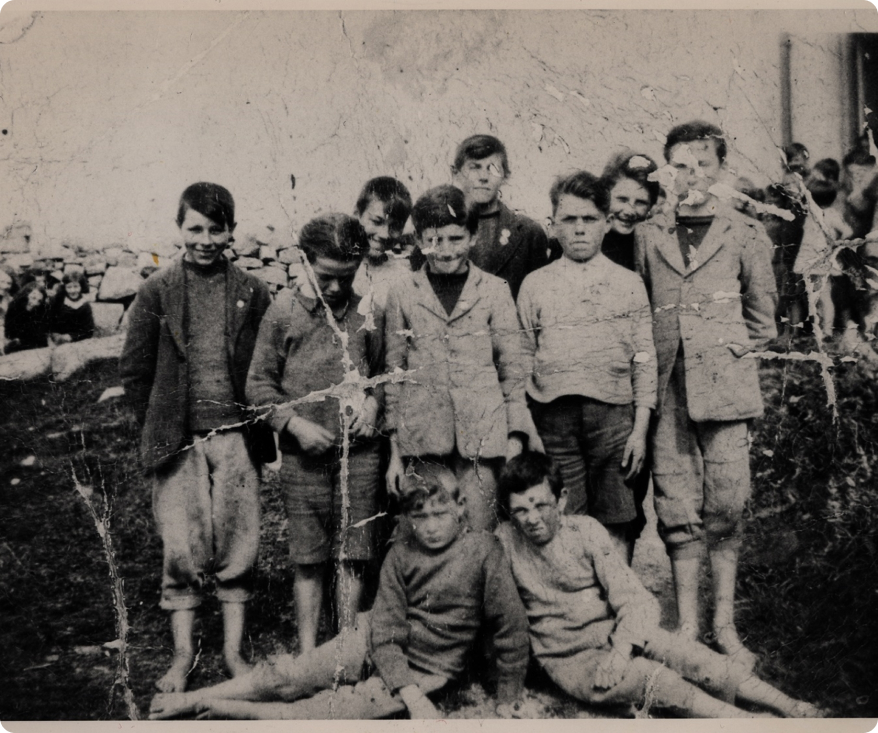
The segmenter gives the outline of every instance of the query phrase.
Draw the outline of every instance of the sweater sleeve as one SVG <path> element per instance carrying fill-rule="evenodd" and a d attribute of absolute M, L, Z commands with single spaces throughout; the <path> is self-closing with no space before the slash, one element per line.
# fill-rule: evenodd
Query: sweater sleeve
<path fill-rule="evenodd" d="M 656 405 L 658 376 L 656 351 L 653 338 L 652 314 L 645 287 L 638 277 L 630 296 L 633 306 L 631 314 L 634 354 L 632 368 L 632 383 L 635 405 L 654 409 Z"/>
<path fill-rule="evenodd" d="M 760 229 L 746 223 L 748 237 L 742 251 L 742 259 L 740 272 L 743 314 L 752 343 L 758 349 L 764 349 L 770 341 L 777 336 L 775 313 L 777 302 L 777 291 L 771 263 L 771 244 L 766 234 Z"/>
<path fill-rule="evenodd" d="M 266 408 L 268 422 L 277 433 L 281 433 L 290 419 L 297 413 L 292 405 L 283 405 L 291 400 L 282 388 L 282 382 L 287 355 L 285 346 L 288 318 L 279 303 L 273 303 L 269 307 L 261 321 L 248 374 L 246 386 L 246 396 L 249 403 L 255 406 Z"/>
<path fill-rule="evenodd" d="M 529 378 L 534 379 L 535 356 L 538 346 L 539 332 L 540 328 L 538 307 L 533 302 L 534 279 L 528 275 L 523 283 L 519 295 L 517 306 L 519 321 L 522 331 L 522 339 L 523 357 L 525 373 Z"/>
<path fill-rule="evenodd" d="M 589 523 L 589 530 L 592 540 L 589 544 L 596 575 L 601 585 L 607 593 L 607 599 L 616 616 L 616 625 L 610 637 L 612 643 L 616 646 L 627 644 L 643 647 L 651 629 L 658 627 L 660 619 L 660 611 L 657 600 L 642 584 L 633 571 L 623 560 L 618 550 L 614 548 L 606 530 L 595 521 Z"/>
<path fill-rule="evenodd" d="M 400 544 L 396 544 L 388 554 L 381 568 L 378 591 L 372 612 L 371 639 L 371 656 L 380 676 L 392 693 L 414 682 L 405 652 L 408 645 L 410 629 L 407 619 L 407 597 L 399 565 Z"/>
<path fill-rule="evenodd" d="M 496 655 L 498 678 L 497 696 L 500 703 L 508 703 L 518 699 L 522 691 L 529 657 L 528 625 L 525 611 L 513 579 L 509 562 L 498 538 L 491 536 L 492 546 L 483 564 L 485 577 L 484 608 L 486 621 L 493 630 L 493 644 Z"/>

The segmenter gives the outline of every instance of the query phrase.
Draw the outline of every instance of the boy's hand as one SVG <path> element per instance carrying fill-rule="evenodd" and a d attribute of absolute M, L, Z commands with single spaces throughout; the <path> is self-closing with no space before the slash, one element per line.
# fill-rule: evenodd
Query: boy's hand
<path fill-rule="evenodd" d="M 522 453 L 524 448 L 524 444 L 521 438 L 516 435 L 510 435 L 507 440 L 506 459 L 508 461 Z"/>
<path fill-rule="evenodd" d="M 379 405 L 375 397 L 370 395 L 365 398 L 362 409 L 354 418 L 350 426 L 349 432 L 352 437 L 361 438 L 370 438 L 374 436 L 376 432 L 375 428 L 379 409 Z"/>
<path fill-rule="evenodd" d="M 327 451 L 334 443 L 334 435 L 321 426 L 306 419 L 295 416 L 288 421 L 286 428 L 291 435 L 296 438 L 303 452 L 310 455 L 318 455 Z"/>
<path fill-rule="evenodd" d="M 405 476 L 405 469 L 403 461 L 399 454 L 391 451 L 388 468 L 386 474 L 387 490 L 389 494 L 396 498 L 400 497 L 400 486 Z"/>
<path fill-rule="evenodd" d="M 601 662 L 596 670 L 594 687 L 601 690 L 610 689 L 620 683 L 630 660 L 630 653 L 626 654 L 619 650 L 614 648 Z"/>
<path fill-rule="evenodd" d="M 436 707 L 426 696 L 417 685 L 413 684 L 400 689 L 399 694 L 408 709 L 411 719 L 438 719 L 441 717 Z"/>
<path fill-rule="evenodd" d="M 646 451 L 646 432 L 635 428 L 628 437 L 625 447 L 621 466 L 624 470 L 628 466 L 630 467 L 625 476 L 625 480 L 630 480 L 642 470 L 645 461 Z"/>

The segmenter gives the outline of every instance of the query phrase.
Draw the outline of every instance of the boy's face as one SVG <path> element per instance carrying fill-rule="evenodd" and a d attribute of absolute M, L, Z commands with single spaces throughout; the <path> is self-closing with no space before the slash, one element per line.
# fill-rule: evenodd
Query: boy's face
<path fill-rule="evenodd" d="M 565 194 L 561 196 L 552 221 L 552 232 L 559 242 L 566 257 L 576 262 L 587 262 L 599 253 L 605 235 L 609 228 L 609 222 L 606 214 L 599 209 L 592 200 Z"/>
<path fill-rule="evenodd" d="M 875 165 L 870 165 L 851 164 L 845 167 L 846 175 L 855 188 L 864 188 L 871 180 L 875 173 Z"/>
<path fill-rule="evenodd" d="M 359 260 L 344 262 L 325 257 L 318 256 L 311 265 L 320 291 L 328 306 L 332 309 L 345 305 L 352 295 L 353 282 L 360 264 Z"/>
<path fill-rule="evenodd" d="M 71 301 L 76 301 L 82 296 L 82 288 L 81 283 L 77 280 L 72 280 L 66 283 L 64 287 L 66 295 Z"/>
<path fill-rule="evenodd" d="M 482 206 L 492 203 L 497 199 L 499 191 L 506 179 L 504 172 L 503 157 L 496 153 L 479 160 L 466 158 L 460 169 L 452 169 L 452 178 L 454 185 L 463 191 L 468 206 L 474 203 Z"/>
<path fill-rule="evenodd" d="M 521 493 L 511 493 L 509 499 L 509 512 L 513 523 L 529 541 L 536 545 L 545 545 L 555 537 L 561 525 L 561 519 L 567 500 L 567 490 L 563 488 L 559 499 L 555 497 L 548 483 L 545 479 L 541 484 L 532 487 Z"/>
<path fill-rule="evenodd" d="M 38 307 L 43 302 L 44 298 L 43 292 L 35 287 L 28 293 L 26 306 L 28 311 Z"/>
<path fill-rule="evenodd" d="M 186 250 L 184 259 L 199 267 L 206 268 L 212 266 L 221 257 L 231 238 L 232 232 L 227 225 L 223 227 L 194 209 L 188 208 L 180 228 L 181 233 Z"/>
<path fill-rule="evenodd" d="M 435 273 L 448 275 L 466 272 L 469 252 L 472 246 L 472 236 L 465 226 L 450 224 L 440 228 L 427 228 L 421 234 L 421 248 L 427 258 L 430 269 Z"/>
<path fill-rule="evenodd" d="M 385 210 L 385 203 L 377 199 L 373 198 L 363 212 L 358 218 L 369 239 L 369 256 L 373 258 L 381 257 L 394 240 L 398 239 L 401 234 L 402 230 L 396 226 L 392 225 Z"/>
<path fill-rule="evenodd" d="M 610 209 L 609 216 L 613 230 L 620 234 L 626 235 L 632 233 L 635 225 L 645 219 L 650 207 L 650 199 L 648 190 L 632 178 L 622 177 L 614 185 L 610 193 Z"/>
<path fill-rule="evenodd" d="M 4 294 L 11 290 L 12 286 L 12 280 L 9 274 L 4 271 L 5 270 L 0 270 L 0 294 Z"/>
<path fill-rule="evenodd" d="M 412 510 L 408 514 L 414 536 L 419 544 L 426 549 L 433 551 L 438 551 L 444 549 L 456 539 L 461 530 L 465 504 L 462 498 L 454 500 L 447 496 L 435 495 L 426 500 L 422 507 Z"/>
<path fill-rule="evenodd" d="M 706 196 L 709 187 L 718 181 L 724 166 L 716 151 L 717 141 L 713 139 L 709 139 L 679 143 L 671 148 L 669 156 L 669 165 L 675 169 L 674 193 L 681 198 L 685 198 L 691 190 Z"/>

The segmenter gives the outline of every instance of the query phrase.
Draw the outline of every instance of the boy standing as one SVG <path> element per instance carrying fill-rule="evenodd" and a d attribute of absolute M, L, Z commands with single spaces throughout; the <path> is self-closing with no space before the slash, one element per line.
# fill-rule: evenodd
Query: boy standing
<path fill-rule="evenodd" d="M 359 616 L 357 627 L 314 650 L 294 658 L 287 654 L 257 665 L 250 674 L 197 692 L 154 697 L 150 717 L 156 719 L 197 712 L 219 717 L 259 719 L 375 719 L 408 710 L 412 718 L 439 718 L 439 713 L 425 694 L 438 690 L 465 670 L 467 655 L 483 623 L 491 630 L 498 671 L 498 714 L 508 718 L 521 692 L 528 659 L 527 621 L 499 541 L 486 532 L 468 531 L 463 522 L 465 500 L 460 495 L 453 474 L 445 468 L 424 466 L 402 498 L 402 510 L 407 517 L 410 531 L 393 545 L 383 565 L 377 598 L 372 613 Z M 270 697 L 291 700 L 314 694 L 307 700 L 280 703 L 248 702 Z M 378 672 L 359 683 L 364 663 Z"/>
<path fill-rule="evenodd" d="M 656 362 L 649 303 L 641 277 L 609 259 L 600 250 L 608 229 L 609 193 L 603 182 L 584 170 L 556 180 L 550 192 L 553 212 L 552 232 L 562 248 L 563 257 L 526 277 L 517 302 L 530 366 L 527 391 L 535 424 L 548 454 L 558 463 L 571 496 L 570 512 L 592 515 L 605 525 L 624 556 L 630 560 L 634 539 L 638 531 L 634 481 L 643 467 L 651 409 L 655 408 Z"/>
<path fill-rule="evenodd" d="M 528 616 L 533 655 L 550 677 L 567 693 L 588 703 L 613 705 L 638 703 L 668 708 L 688 717 L 721 718 L 758 717 L 734 706 L 735 699 L 757 704 L 785 717 L 817 717 L 821 712 L 813 706 L 790 698 L 752 674 L 748 667 L 714 652 L 698 642 L 660 629 L 658 603 L 620 558 L 603 527 L 591 517 L 563 515 L 567 494 L 548 456 L 527 451 L 506 464 L 499 488 L 498 501 L 513 521 L 501 525 L 496 532 L 503 545 Z"/>
<path fill-rule="evenodd" d="M 354 278 L 369 244 L 363 229 L 354 218 L 341 214 L 328 214 L 310 221 L 300 232 L 299 246 L 306 256 L 319 293 L 301 288 L 282 292 L 269 309 L 261 326 L 247 382 L 247 397 L 251 404 L 268 407 L 268 421 L 278 434 L 283 457 L 280 475 L 290 527 L 290 554 L 295 567 L 294 590 L 300 649 L 303 653 L 315 648 L 322 604 L 324 578 L 330 558 L 337 560 L 336 605 L 341 629 L 353 625 L 363 594 L 363 565 L 374 557 L 373 522 L 365 521 L 376 514 L 376 492 L 380 480 L 379 451 L 375 436 L 383 389 L 358 386 L 356 381 L 374 376 L 382 365 L 382 328 L 364 329 L 365 318 L 357 309 L 360 299 L 352 292 Z M 352 394 L 322 395 L 316 401 L 311 394 L 344 386 L 351 387 Z M 343 477 L 345 431 L 348 435 L 347 478 Z"/>
<path fill-rule="evenodd" d="M 536 222 L 511 210 L 503 204 L 500 198 L 500 189 L 511 174 L 506 149 L 501 140 L 489 135 L 474 135 L 463 141 L 457 148 L 451 171 L 453 184 L 464 192 L 467 207 L 477 213 L 477 231 L 469 258 L 477 267 L 506 281 L 515 300 L 525 276 L 548 263 L 548 242 L 545 232 Z"/>
<path fill-rule="evenodd" d="M 674 576 L 680 633 L 691 639 L 698 637 L 698 595 L 701 559 L 706 544 L 711 567 L 714 604 L 713 630 L 719 650 L 752 664 L 755 656 L 742 645 L 734 626 L 734 596 L 743 507 L 750 493 L 748 421 L 763 414 L 756 359 L 740 358 L 749 351 L 763 349 L 776 335 L 774 317 L 777 295 L 771 264 L 771 245 L 758 223 L 722 204 L 708 191 L 724 171 L 726 148 L 721 129 L 701 121 L 672 128 L 666 140 L 665 157 L 675 171 L 674 190 L 667 193 L 679 198 L 674 217 L 656 217 L 639 229 L 638 267 L 646 284 L 654 314 L 654 333 L 659 375 L 657 418 L 653 438 L 653 477 L 660 534 L 669 552 Z"/>
<path fill-rule="evenodd" d="M 415 458 L 448 466 L 455 474 L 466 502 L 473 529 L 484 529 L 495 525 L 494 501 L 497 475 L 504 459 L 520 453 L 526 440 L 539 441 L 525 402 L 522 342 L 510 289 L 498 278 L 479 269 L 468 260 L 478 223 L 477 212 L 467 209 L 462 191 L 447 185 L 431 189 L 418 200 L 412 213 L 416 234 L 427 261 L 423 268 L 395 281 L 388 299 L 386 331 L 388 373 L 409 370 L 397 383 L 387 383 L 387 424 L 391 439 L 391 453 L 387 476 L 389 493 L 398 495 L 408 459 L 410 471 Z"/>
<path fill-rule="evenodd" d="M 235 228 L 234 201 L 226 188 L 205 182 L 189 185 L 180 199 L 177 222 L 186 250 L 182 260 L 154 273 L 141 287 L 130 311 L 130 323 L 120 362 L 121 379 L 142 427 L 141 458 L 148 475 L 152 476 L 153 509 L 164 551 L 161 608 L 170 611 L 175 654 L 171 669 L 155 684 L 164 692 L 182 691 L 194 659 L 193 636 L 195 609 L 200 605 L 205 573 L 214 571 L 223 612 L 225 663 L 234 676 L 248 669 L 240 653 L 244 624 L 244 604 L 251 596 L 260 525 L 258 464 L 273 459 L 274 447 L 271 436 L 263 424 L 249 425 L 244 408 L 244 385 L 260 322 L 271 300 L 265 283 L 233 266 L 223 255 Z"/>

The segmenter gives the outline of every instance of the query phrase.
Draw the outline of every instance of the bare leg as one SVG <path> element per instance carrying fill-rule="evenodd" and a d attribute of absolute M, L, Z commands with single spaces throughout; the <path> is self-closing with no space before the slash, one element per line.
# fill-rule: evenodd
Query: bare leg
<path fill-rule="evenodd" d="M 738 551 L 736 547 L 730 543 L 721 543 L 709 550 L 709 556 L 712 574 L 715 609 L 714 613 L 713 630 L 715 634 L 717 648 L 735 661 L 752 669 L 757 660 L 757 656 L 745 647 L 738 636 L 734 621 L 734 604 Z"/>
<path fill-rule="evenodd" d="M 353 561 L 341 561 L 338 565 L 338 574 L 336 586 L 336 605 L 340 631 L 355 625 L 356 617 L 360 609 L 364 588 L 363 568 L 362 563 Z"/>
<path fill-rule="evenodd" d="M 683 678 L 673 670 L 660 667 L 656 662 L 649 662 L 657 669 L 651 673 L 651 692 L 652 698 L 657 706 L 675 711 L 687 717 L 698 718 L 745 718 L 764 717 L 749 712 L 711 696 Z"/>
<path fill-rule="evenodd" d="M 174 658 L 170 668 L 156 683 L 156 687 L 162 692 L 184 692 L 186 685 L 186 678 L 192 666 L 194 658 L 194 632 L 195 610 L 190 608 L 183 610 L 175 610 L 171 612 L 171 624 L 174 647 Z"/>
<path fill-rule="evenodd" d="M 812 717 L 823 717 L 822 711 L 815 706 L 805 702 L 796 700 L 786 695 L 755 675 L 751 675 L 740 684 L 737 691 L 737 697 L 742 700 L 760 705 L 785 717 L 801 718 Z"/>
<path fill-rule="evenodd" d="M 701 569 L 701 557 L 673 557 L 671 562 L 674 581 L 678 615 L 678 623 L 677 632 L 690 640 L 696 640 L 699 634 L 699 618 L 698 609 L 699 581 Z"/>
<path fill-rule="evenodd" d="M 241 647 L 243 635 L 246 606 L 244 603 L 226 602 L 222 603 L 224 627 L 224 658 L 227 667 L 232 676 L 236 677 L 250 669 L 250 665 L 245 662 L 241 654 Z"/>
<path fill-rule="evenodd" d="M 296 612 L 300 651 L 303 654 L 315 648 L 322 605 L 323 584 L 325 569 L 325 563 L 304 565 L 298 564 L 295 567 L 294 594 L 296 606 Z"/>
<path fill-rule="evenodd" d="M 618 526 L 610 525 L 604 525 L 608 532 L 615 547 L 628 565 L 630 566 L 633 558 L 634 548 L 634 542 L 628 538 L 627 528 L 628 524 Z"/>

